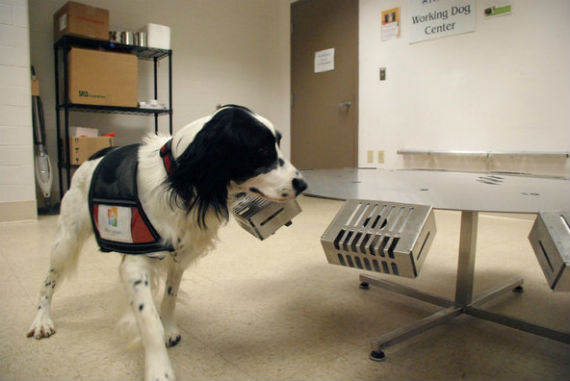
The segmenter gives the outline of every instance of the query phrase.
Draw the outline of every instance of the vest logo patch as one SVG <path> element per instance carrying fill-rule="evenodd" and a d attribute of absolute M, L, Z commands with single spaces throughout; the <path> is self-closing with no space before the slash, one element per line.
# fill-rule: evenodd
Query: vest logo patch
<path fill-rule="evenodd" d="M 108 224 L 114 227 L 117 227 L 118 225 L 118 208 L 116 207 L 112 207 L 108 208 Z"/>
<path fill-rule="evenodd" d="M 120 242 L 129 243 L 133 243 L 131 225 L 132 211 L 130 207 L 124 207 L 99 204 L 98 207 L 98 220 L 99 226 L 98 226 L 100 235 L 103 239 Z"/>

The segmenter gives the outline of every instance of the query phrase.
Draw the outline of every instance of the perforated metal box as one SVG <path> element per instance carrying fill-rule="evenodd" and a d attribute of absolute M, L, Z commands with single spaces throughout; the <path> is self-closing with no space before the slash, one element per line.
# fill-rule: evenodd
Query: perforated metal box
<path fill-rule="evenodd" d="M 529 240 L 548 283 L 552 290 L 559 291 L 570 291 L 570 211 L 564 212 L 540 212 L 536 219 L 529 235 Z"/>
<path fill-rule="evenodd" d="M 435 220 L 431 206 L 407 204 L 366 200 L 347 200 L 321 238 L 321 242 L 329 263 L 360 269 L 412 278 L 417 277 L 436 233 Z"/>
<path fill-rule="evenodd" d="M 263 240 L 276 232 L 283 225 L 289 226 L 293 217 L 297 215 L 302 211 L 296 199 L 284 202 L 273 202 L 262 198 L 245 195 L 234 202 L 231 208 L 232 213 L 241 227 L 257 238 Z"/>

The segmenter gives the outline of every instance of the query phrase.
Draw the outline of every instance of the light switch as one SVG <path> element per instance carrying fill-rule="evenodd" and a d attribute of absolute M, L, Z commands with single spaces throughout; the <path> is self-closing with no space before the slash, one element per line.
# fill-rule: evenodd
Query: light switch
<path fill-rule="evenodd" d="M 367 153 L 367 163 L 373 163 L 374 161 L 374 151 L 372 150 L 368 150 Z"/>
<path fill-rule="evenodd" d="M 382 81 L 386 80 L 386 69 L 385 67 L 381 67 L 380 70 L 380 81 Z"/>

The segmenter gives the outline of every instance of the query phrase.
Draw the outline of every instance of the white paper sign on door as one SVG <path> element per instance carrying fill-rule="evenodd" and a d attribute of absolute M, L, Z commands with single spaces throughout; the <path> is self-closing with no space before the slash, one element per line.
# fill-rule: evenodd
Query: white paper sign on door
<path fill-rule="evenodd" d="M 315 52 L 314 67 L 314 72 L 317 73 L 323 72 L 330 71 L 334 70 L 334 61 L 335 49 L 331 48 Z"/>

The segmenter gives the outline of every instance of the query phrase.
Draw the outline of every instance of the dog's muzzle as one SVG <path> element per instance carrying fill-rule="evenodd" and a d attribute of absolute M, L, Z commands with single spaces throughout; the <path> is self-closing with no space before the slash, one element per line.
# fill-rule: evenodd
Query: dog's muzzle
<path fill-rule="evenodd" d="M 308 186 L 306 182 L 301 178 L 295 178 L 292 180 L 292 184 L 294 191 L 295 189 L 295 195 L 297 196 L 307 189 Z"/>

